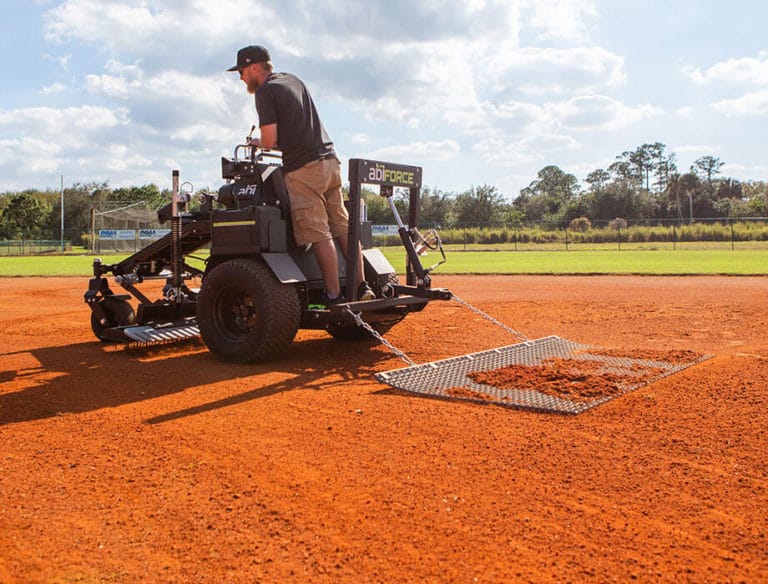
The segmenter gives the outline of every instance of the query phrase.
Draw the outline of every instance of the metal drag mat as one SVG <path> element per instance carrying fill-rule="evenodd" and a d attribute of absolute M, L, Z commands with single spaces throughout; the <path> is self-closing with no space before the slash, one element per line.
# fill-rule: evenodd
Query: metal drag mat
<path fill-rule="evenodd" d="M 449 399 L 458 399 L 545 412 L 577 414 L 631 391 L 689 367 L 710 357 L 697 355 L 691 360 L 683 362 L 670 362 L 661 360 L 607 355 L 599 350 L 554 336 L 550 336 L 499 348 L 376 374 L 376 379 L 393 387 L 410 392 Z M 513 365 L 538 366 L 551 363 L 553 359 L 566 359 L 575 364 L 580 362 L 603 375 L 621 380 L 609 395 L 596 395 L 593 399 L 571 399 L 530 389 L 505 389 L 475 382 L 467 374 L 492 371 Z"/>

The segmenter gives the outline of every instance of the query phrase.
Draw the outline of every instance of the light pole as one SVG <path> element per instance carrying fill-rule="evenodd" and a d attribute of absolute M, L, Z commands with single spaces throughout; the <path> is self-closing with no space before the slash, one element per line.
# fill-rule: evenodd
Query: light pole
<path fill-rule="evenodd" d="M 64 254 L 64 196 L 63 173 L 60 177 L 61 180 L 60 185 L 61 214 L 60 237 L 61 253 Z"/>
<path fill-rule="evenodd" d="M 693 221 L 693 213 L 692 196 L 692 192 L 690 191 L 688 192 L 689 198 L 689 204 L 690 222 L 692 225 Z"/>

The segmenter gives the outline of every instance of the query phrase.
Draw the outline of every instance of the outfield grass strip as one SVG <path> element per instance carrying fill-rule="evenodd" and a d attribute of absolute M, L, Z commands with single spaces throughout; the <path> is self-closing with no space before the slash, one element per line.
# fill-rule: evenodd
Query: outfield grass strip
<path fill-rule="evenodd" d="M 619 274 L 670 275 L 768 275 L 768 252 L 761 250 L 654 250 L 597 251 L 591 250 L 569 251 L 496 251 L 448 251 L 448 261 L 437 269 L 437 274 Z M 89 255 L 0 257 L 0 276 L 91 276 L 94 256 Z M 403 273 L 405 266 L 405 252 L 402 248 L 386 247 L 380 249 L 397 271 Z M 127 254 L 101 257 L 105 263 L 116 263 L 125 258 Z M 436 254 L 431 254 L 422 261 L 427 267 L 436 261 Z"/>

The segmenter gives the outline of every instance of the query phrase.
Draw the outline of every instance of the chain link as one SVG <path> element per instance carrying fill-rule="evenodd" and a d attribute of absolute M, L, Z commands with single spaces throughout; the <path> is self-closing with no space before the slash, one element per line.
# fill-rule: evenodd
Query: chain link
<path fill-rule="evenodd" d="M 417 364 L 412 360 L 402 351 L 387 340 L 377 331 L 373 327 L 363 320 L 360 313 L 355 313 L 348 306 L 346 310 L 352 317 L 358 325 L 362 327 L 367 331 L 376 339 L 398 357 L 410 366 L 414 366 Z M 470 304 L 466 301 L 457 296 L 452 294 L 451 298 L 478 315 L 506 331 L 525 342 L 531 342 L 527 336 L 520 332 L 507 326 L 496 319 Z"/>
<path fill-rule="evenodd" d="M 473 306 L 466 301 L 457 296 L 452 293 L 452 299 L 456 301 L 488 321 L 500 327 L 523 341 L 527 342 L 530 340 L 527 336 L 520 332 L 507 326 L 479 309 Z"/>
<path fill-rule="evenodd" d="M 359 313 L 354 313 L 351 309 L 347 307 L 347 312 L 353 317 L 357 324 L 357 325 L 362 327 L 366 330 L 375 338 L 384 345 L 393 353 L 410 366 L 414 366 L 417 364 L 409 358 L 405 353 L 386 340 L 382 335 L 366 322 L 364 321 Z"/>

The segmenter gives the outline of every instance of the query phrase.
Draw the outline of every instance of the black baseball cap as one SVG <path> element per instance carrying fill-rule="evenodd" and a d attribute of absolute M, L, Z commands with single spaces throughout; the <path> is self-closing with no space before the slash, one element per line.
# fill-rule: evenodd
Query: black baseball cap
<path fill-rule="evenodd" d="M 228 71 L 237 71 L 255 63 L 270 61 L 271 59 L 270 55 L 267 49 L 262 46 L 256 45 L 252 45 L 240 49 L 237 54 L 237 64 L 234 66 L 228 69 Z"/>

